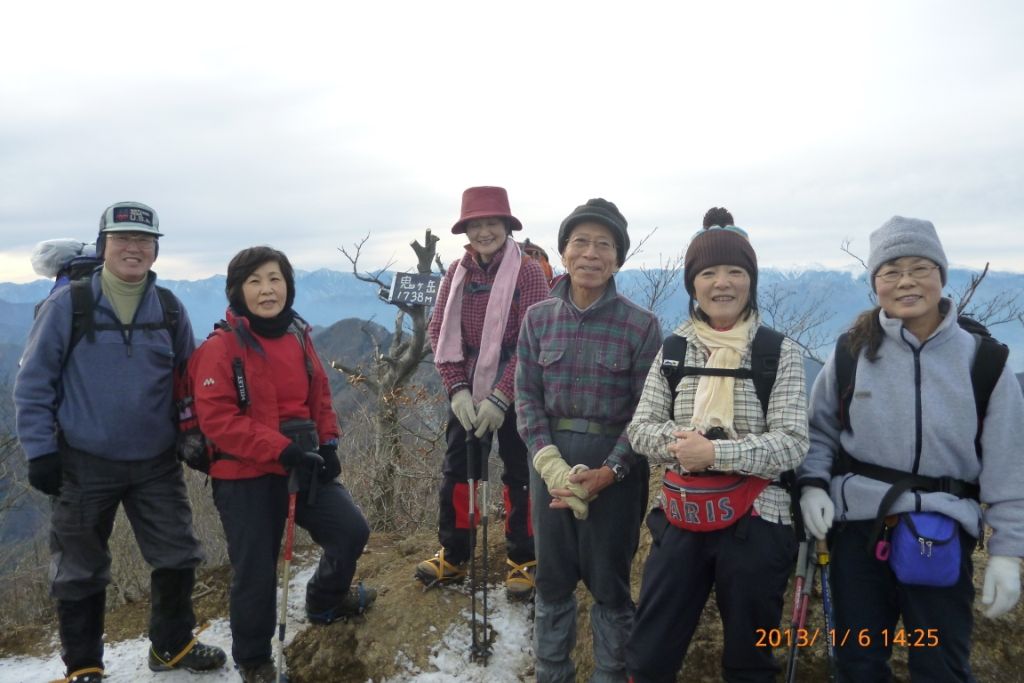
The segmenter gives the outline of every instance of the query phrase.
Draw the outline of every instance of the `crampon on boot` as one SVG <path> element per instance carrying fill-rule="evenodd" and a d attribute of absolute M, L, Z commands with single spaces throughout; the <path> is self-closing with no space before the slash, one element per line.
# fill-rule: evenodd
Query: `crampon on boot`
<path fill-rule="evenodd" d="M 428 588 L 438 585 L 444 585 L 463 581 L 467 577 L 466 562 L 452 563 L 445 559 L 445 551 L 443 547 L 439 552 L 432 557 L 419 563 L 415 571 L 415 577 L 423 583 Z"/>
<path fill-rule="evenodd" d="M 151 646 L 148 657 L 148 665 L 151 671 L 159 672 L 183 669 L 193 672 L 211 671 L 223 667 L 226 662 L 226 654 L 221 648 L 201 643 L 198 639 L 198 633 L 205 629 L 206 625 L 197 630 L 196 635 L 182 650 L 175 654 L 167 651 L 159 653 Z"/>

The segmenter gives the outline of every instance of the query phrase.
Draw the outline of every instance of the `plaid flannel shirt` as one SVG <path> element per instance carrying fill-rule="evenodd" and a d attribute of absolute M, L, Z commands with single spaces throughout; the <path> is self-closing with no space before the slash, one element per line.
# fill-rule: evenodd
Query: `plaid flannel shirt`
<path fill-rule="evenodd" d="M 569 301 L 569 278 L 562 278 L 552 291 L 552 297 L 528 310 L 520 335 L 517 349 L 516 404 L 519 431 L 531 454 L 552 443 L 550 421 L 560 418 L 580 418 L 607 424 L 627 423 L 632 416 L 644 382 L 661 339 L 660 325 L 652 313 L 617 294 L 614 280 L 610 280 L 600 300 L 582 312 Z M 628 471 L 638 457 L 630 447 L 624 428 L 607 459 L 623 464 Z"/>
<path fill-rule="evenodd" d="M 802 353 L 797 345 L 787 337 L 782 343 L 777 376 L 768 404 L 767 423 L 751 379 L 736 379 L 734 395 L 734 427 L 740 439 L 714 441 L 715 460 L 711 470 L 746 474 L 773 479 L 786 470 L 794 469 L 803 461 L 809 447 L 806 388 Z M 641 398 L 627 431 L 633 448 L 648 457 L 652 463 L 663 464 L 682 475 L 682 469 L 666 447 L 674 441 L 673 431 L 689 428 L 699 376 L 685 376 L 679 383 L 674 405 L 675 422 L 669 418 L 671 397 L 669 385 L 661 372 L 662 352 L 659 351 L 646 380 Z M 755 499 L 754 508 L 766 521 L 791 523 L 789 495 L 779 486 L 769 486 Z M 696 337 L 691 321 L 686 321 L 673 333 L 686 338 L 687 348 L 684 365 L 692 367 L 705 367 L 710 350 Z M 741 368 L 750 368 L 751 347 L 749 342 L 741 361 Z M 756 332 L 759 323 L 756 319 L 750 330 L 750 341 Z M 657 503 L 664 506 L 664 500 L 659 493 Z"/>
<path fill-rule="evenodd" d="M 448 397 L 461 389 L 472 389 L 472 377 L 481 341 L 490 292 L 504 253 L 500 250 L 485 269 L 477 260 L 474 252 L 467 246 L 461 261 L 468 268 L 462 307 L 462 332 L 464 361 L 449 363 L 435 363 Z M 494 387 L 511 399 L 514 395 L 514 383 L 516 362 L 515 347 L 522 321 L 529 306 L 548 297 L 548 284 L 539 264 L 524 255 L 517 279 L 516 288 L 502 341 L 502 355 L 506 360 L 501 363 Z M 432 349 L 436 350 L 452 280 L 460 259 L 450 265 L 439 289 L 438 296 L 428 328 Z"/>

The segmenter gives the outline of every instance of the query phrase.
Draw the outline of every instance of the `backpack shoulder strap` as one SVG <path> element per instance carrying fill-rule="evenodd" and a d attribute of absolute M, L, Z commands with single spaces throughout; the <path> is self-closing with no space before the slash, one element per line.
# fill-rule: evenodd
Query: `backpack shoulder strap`
<path fill-rule="evenodd" d="M 662 347 L 662 362 L 660 370 L 668 383 L 671 395 L 669 405 L 669 417 L 674 420 L 674 404 L 678 389 L 678 385 L 684 375 L 684 365 L 687 348 L 687 341 L 685 337 L 673 333 L 665 337 Z"/>
<path fill-rule="evenodd" d="M 974 333 L 976 344 L 976 352 L 971 371 L 971 380 L 977 414 L 977 429 L 975 441 L 976 452 L 979 460 L 982 456 L 981 439 L 985 417 L 992 392 L 1003 372 L 1009 353 L 1008 347 L 992 337 Z"/>
<path fill-rule="evenodd" d="M 71 338 L 65 356 L 65 362 L 74 348 L 83 337 L 88 337 L 91 342 L 95 339 L 95 330 L 93 314 L 96 301 L 93 293 L 91 277 L 78 280 L 71 281 L 70 286 L 72 309 L 72 329 Z"/>
<path fill-rule="evenodd" d="M 843 333 L 837 340 L 834 352 L 834 363 L 836 374 L 839 403 L 840 401 L 839 414 L 841 430 L 848 430 L 850 426 L 849 412 L 855 385 L 857 363 L 858 359 L 851 353 L 849 342 L 849 333 Z"/>
<path fill-rule="evenodd" d="M 162 307 L 164 322 L 172 337 L 172 342 L 177 336 L 178 329 L 181 313 L 179 299 L 168 289 L 159 285 L 154 285 L 156 291 Z"/>
<path fill-rule="evenodd" d="M 673 397 L 677 392 L 678 385 L 683 375 L 684 362 L 687 348 L 687 338 L 674 334 L 670 334 L 663 340 L 661 372 L 668 383 Z"/>
<path fill-rule="evenodd" d="M 767 416 L 769 399 L 776 380 L 781 352 L 781 348 L 785 335 L 769 327 L 761 325 L 758 329 L 752 341 L 751 366 L 752 378 L 757 396 L 762 408 L 762 413 Z"/>

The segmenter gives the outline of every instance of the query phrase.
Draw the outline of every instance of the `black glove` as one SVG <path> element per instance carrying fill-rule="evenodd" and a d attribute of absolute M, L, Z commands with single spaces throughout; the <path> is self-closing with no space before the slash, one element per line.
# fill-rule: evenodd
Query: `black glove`
<path fill-rule="evenodd" d="M 279 462 L 288 470 L 295 468 L 303 469 L 310 468 L 319 468 L 323 463 L 323 459 L 318 453 L 306 451 L 296 444 L 290 443 L 282 452 L 279 457 Z"/>
<path fill-rule="evenodd" d="M 329 483 L 338 477 L 341 472 L 341 463 L 337 451 L 338 447 L 337 444 L 324 444 L 319 447 L 318 452 L 323 461 L 318 473 L 318 478 L 320 483 Z"/>
<path fill-rule="evenodd" d="M 61 462 L 59 453 L 54 452 L 28 460 L 28 475 L 31 486 L 45 494 L 53 496 L 59 495 L 62 483 L 62 475 Z"/>

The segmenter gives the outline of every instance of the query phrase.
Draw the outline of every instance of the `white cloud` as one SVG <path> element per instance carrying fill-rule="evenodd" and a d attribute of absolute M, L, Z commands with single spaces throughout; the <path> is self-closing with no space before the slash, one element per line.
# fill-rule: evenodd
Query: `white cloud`
<path fill-rule="evenodd" d="M 660 228 L 636 263 L 681 249 L 709 205 L 727 205 L 751 234 L 764 264 L 846 263 L 838 247 L 846 236 L 866 243 L 867 232 L 896 212 L 933 219 L 955 261 L 1024 271 L 1022 178 L 1024 93 L 1023 9 L 1008 1 L 977 5 L 919 1 L 902 3 L 733 3 L 702 6 L 674 3 L 386 3 L 179 3 L 165 6 L 127 2 L 23 4 L 9 10 L 0 36 L 0 280 L 32 279 L 27 256 L 35 241 L 56 236 L 92 237 L 103 206 L 126 198 L 154 205 L 168 231 L 158 269 L 163 277 L 193 277 L 222 271 L 231 255 L 249 244 L 270 243 L 290 253 L 299 268 L 348 266 L 335 248 L 372 235 L 363 256 L 366 267 L 413 258 L 405 244 L 433 228 L 446 260 L 457 254 L 462 241 L 448 233 L 465 186 L 504 184 L 529 237 L 553 251 L 560 218 L 591 196 L 605 196 L 620 205 L 637 240 L 655 226 Z"/>

